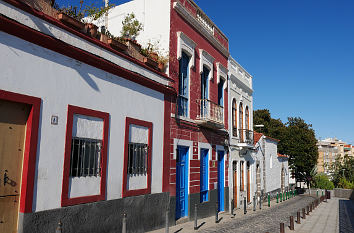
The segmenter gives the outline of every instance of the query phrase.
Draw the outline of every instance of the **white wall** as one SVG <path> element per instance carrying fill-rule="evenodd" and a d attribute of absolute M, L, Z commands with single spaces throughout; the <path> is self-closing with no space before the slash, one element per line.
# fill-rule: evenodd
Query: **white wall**
<path fill-rule="evenodd" d="M 229 96 L 228 100 L 229 108 L 228 115 L 229 113 L 229 126 L 230 144 L 235 146 L 238 142 L 239 135 L 239 131 L 237 133 L 237 137 L 233 137 L 232 126 L 232 108 L 233 100 L 236 99 L 237 113 L 236 115 L 237 119 L 237 127 L 238 131 L 241 127 L 241 123 L 239 120 L 239 110 L 240 102 L 242 102 L 243 108 L 243 123 L 242 128 L 245 129 L 245 113 L 246 105 L 249 109 L 249 120 L 250 118 L 249 126 L 250 130 L 253 130 L 253 98 L 252 81 L 252 77 L 230 56 L 228 61 L 229 77 L 229 86 L 228 84 L 229 92 Z M 238 72 L 242 69 L 243 76 Z M 248 77 L 247 79 L 246 74 Z"/>
<path fill-rule="evenodd" d="M 0 52 L 1 70 L 0 87 L 4 90 L 38 97 L 42 99 L 42 106 L 40 120 L 38 157 L 34 196 L 34 211 L 38 211 L 60 207 L 62 189 L 64 152 L 68 104 L 110 113 L 110 122 L 108 148 L 107 187 L 107 200 L 121 198 L 122 194 L 123 157 L 124 149 L 125 120 L 126 116 L 152 122 L 153 126 L 152 169 L 152 193 L 162 192 L 163 131 L 164 115 L 164 95 L 157 92 L 62 55 L 43 48 L 0 31 Z M 51 125 L 50 120 L 52 115 L 56 115 L 60 118 L 58 125 Z"/>
<path fill-rule="evenodd" d="M 170 0 L 133 0 L 123 4 L 119 5 L 115 7 L 109 11 L 108 24 L 108 30 L 116 36 L 121 36 L 122 22 L 126 15 L 133 12 L 138 20 L 144 25 L 143 29 L 140 34 L 137 38 L 138 43 L 140 43 L 145 46 L 150 42 L 154 43 L 158 41 L 160 49 L 168 54 L 169 49 L 170 35 Z"/>

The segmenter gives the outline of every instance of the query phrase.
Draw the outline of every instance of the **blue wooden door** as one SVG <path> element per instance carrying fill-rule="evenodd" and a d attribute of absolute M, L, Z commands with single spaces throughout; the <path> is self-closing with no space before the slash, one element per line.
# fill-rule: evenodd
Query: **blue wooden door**
<path fill-rule="evenodd" d="M 184 147 L 178 146 L 177 151 L 177 161 L 176 168 L 177 172 L 176 177 L 176 219 L 183 217 L 188 215 L 188 147 Z"/>
<path fill-rule="evenodd" d="M 203 202 L 208 201 L 208 151 L 210 150 L 206 149 L 201 149 L 200 156 L 201 154 L 200 163 L 201 161 L 200 170 L 200 202 Z"/>
<path fill-rule="evenodd" d="M 218 156 L 218 203 L 219 211 L 224 211 L 224 153 L 223 151 L 219 151 L 217 152 Z"/>

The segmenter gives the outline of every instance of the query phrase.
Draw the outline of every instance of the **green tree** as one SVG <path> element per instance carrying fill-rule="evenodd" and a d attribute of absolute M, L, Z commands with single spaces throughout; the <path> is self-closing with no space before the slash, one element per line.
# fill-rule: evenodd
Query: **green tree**
<path fill-rule="evenodd" d="M 343 186 L 343 184 L 347 181 L 350 183 L 354 183 L 354 157 L 350 157 L 346 155 L 342 158 L 339 154 L 336 158 L 334 163 L 330 166 L 330 170 L 332 175 L 332 180 L 335 186 L 338 187 Z M 342 177 L 343 178 L 345 179 L 343 181 Z"/>
<path fill-rule="evenodd" d="M 255 131 L 262 133 L 270 137 L 275 138 L 279 140 L 281 140 L 282 136 L 284 133 L 285 127 L 281 120 L 279 119 L 275 119 L 271 118 L 271 115 L 268 109 L 262 109 L 262 110 L 258 110 L 254 111 L 254 125 L 264 125 L 264 127 L 259 128 L 255 128 Z"/>
<path fill-rule="evenodd" d="M 316 188 L 323 189 L 327 189 L 331 190 L 335 187 L 334 186 L 333 182 L 331 182 L 326 174 L 322 173 L 321 174 L 317 174 L 313 179 L 313 186 Z"/>
<path fill-rule="evenodd" d="M 296 117 L 289 117 L 287 123 L 283 124 L 281 120 L 272 118 L 270 112 L 266 109 L 254 111 L 254 125 L 263 124 L 265 127 L 258 129 L 254 129 L 257 131 L 263 133 L 267 136 L 281 140 L 278 144 L 278 152 L 284 154 L 289 155 L 289 166 L 295 173 L 295 177 L 297 181 L 304 181 L 308 182 L 313 175 L 312 172 L 317 162 L 318 155 L 317 144 L 316 146 L 317 140 L 311 124 L 307 124 L 303 119 Z"/>

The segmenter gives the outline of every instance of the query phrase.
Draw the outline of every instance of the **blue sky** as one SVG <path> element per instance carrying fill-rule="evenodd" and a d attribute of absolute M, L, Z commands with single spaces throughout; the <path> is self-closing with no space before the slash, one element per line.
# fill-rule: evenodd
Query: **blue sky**
<path fill-rule="evenodd" d="M 354 0 L 244 0 L 195 0 L 202 9 L 226 35 L 229 39 L 230 53 L 254 78 L 254 109 L 269 109 L 273 118 L 280 118 L 284 123 L 290 115 L 303 118 L 306 122 L 312 124 L 318 138 L 336 137 L 354 145 L 354 21 Z M 73 3 L 80 1 L 56 0 L 60 4 L 67 2 Z M 120 4 L 128 0 L 111 0 L 112 3 Z M 103 0 L 90 0 L 84 2 L 94 2 L 99 3 Z"/>
<path fill-rule="evenodd" d="M 297 116 L 302 118 L 308 123 L 312 124 L 318 138 L 336 137 L 354 145 L 354 0 L 348 0 L 241 0 L 231 1 L 219 0 L 217 5 L 213 0 L 197 0 L 196 2 L 204 11 L 228 37 L 231 55 L 254 76 L 254 109 L 269 109 L 273 118 L 279 118 L 285 123 L 288 116 Z"/>

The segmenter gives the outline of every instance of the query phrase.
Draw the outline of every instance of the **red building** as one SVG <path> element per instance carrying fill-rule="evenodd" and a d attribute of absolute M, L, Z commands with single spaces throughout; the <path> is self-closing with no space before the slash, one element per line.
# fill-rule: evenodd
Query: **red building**
<path fill-rule="evenodd" d="M 228 211 L 228 162 L 229 156 L 227 148 L 228 144 L 228 90 L 227 86 L 228 74 L 227 70 L 229 53 L 228 48 L 228 39 L 198 6 L 192 0 L 174 0 L 168 1 L 158 0 L 153 3 L 145 0 L 134 0 L 113 9 L 109 17 L 109 31 L 118 34 L 120 30 L 120 23 L 125 13 L 134 12 L 138 20 L 144 24 L 144 29 L 137 38 L 138 42 L 146 45 L 151 40 L 155 39 L 159 40 L 161 48 L 169 54 L 169 65 L 166 72 L 174 81 L 171 85 L 176 89 L 178 96 L 170 98 L 171 116 L 164 119 L 169 121 L 170 127 L 170 135 L 165 134 L 165 139 L 169 136 L 169 157 L 164 158 L 163 192 L 170 192 L 170 203 L 171 217 L 175 220 L 187 217 L 192 218 L 194 214 L 194 205 L 198 204 L 198 216 L 203 217 L 213 215 L 217 204 L 220 211 Z"/>

